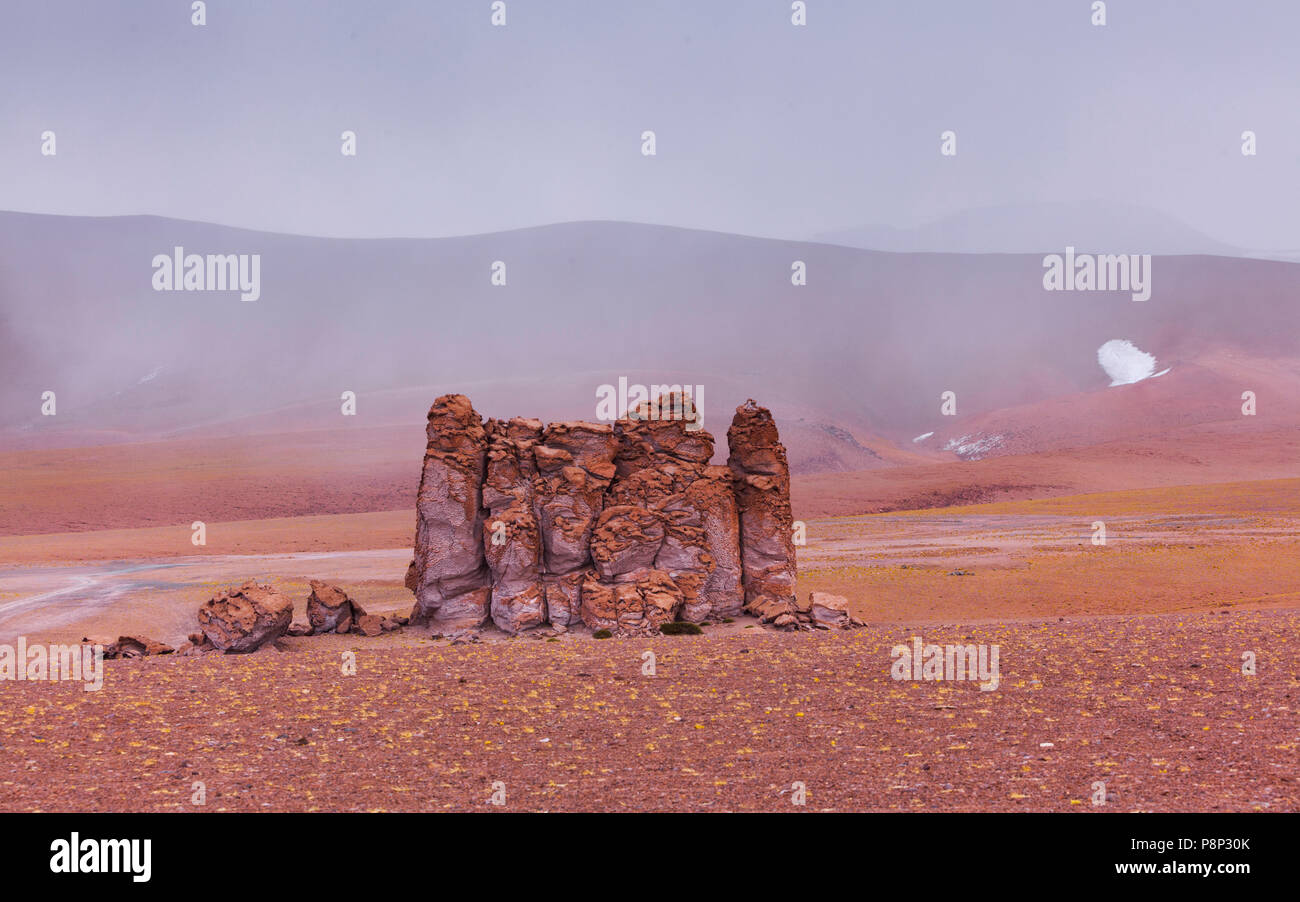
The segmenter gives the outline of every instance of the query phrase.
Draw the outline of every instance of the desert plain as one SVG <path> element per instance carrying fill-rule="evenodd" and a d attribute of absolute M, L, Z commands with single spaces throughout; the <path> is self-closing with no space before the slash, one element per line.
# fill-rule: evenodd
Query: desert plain
<path fill-rule="evenodd" d="M 489 630 L 478 643 L 457 643 L 413 627 L 377 636 L 295 636 L 254 654 L 107 661 L 104 690 L 86 693 L 78 683 L 0 684 L 0 808 L 7 810 L 642 810 L 765 811 L 808 810 L 1291 811 L 1300 808 L 1300 628 L 1300 478 L 1284 476 L 1290 462 L 1213 436 L 1178 458 L 1122 443 L 973 461 L 919 462 L 886 470 L 795 475 L 791 489 L 795 516 L 806 524 L 807 544 L 798 548 L 798 599 L 818 590 L 846 596 L 863 629 L 778 633 L 747 617 L 705 626 L 703 635 L 597 640 L 579 633 L 512 637 Z M 0 641 L 76 642 L 84 636 L 143 634 L 176 645 L 195 629 L 196 608 L 221 589 L 256 577 L 304 604 L 311 578 L 340 584 L 372 614 L 407 614 L 413 597 L 402 583 L 412 544 L 419 441 L 409 434 L 352 437 L 348 452 L 292 434 L 258 436 L 259 452 L 232 462 L 230 445 L 158 441 L 0 455 L 11 499 L 0 519 Z M 985 692 L 972 682 L 893 680 L 891 649 L 919 637 L 926 643 L 998 645 L 1001 685 Z M 205 547 L 191 544 L 194 498 L 209 494 Z M 353 651 L 357 674 L 342 676 L 340 657 Z M 1224 471 L 1255 478 L 1214 481 Z M 1288 448 L 1290 432 L 1265 447 Z"/>

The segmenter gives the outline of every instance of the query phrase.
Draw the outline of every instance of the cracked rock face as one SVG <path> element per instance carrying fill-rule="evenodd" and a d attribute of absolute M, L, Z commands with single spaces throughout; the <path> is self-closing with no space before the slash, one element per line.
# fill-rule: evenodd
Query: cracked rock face
<path fill-rule="evenodd" d="M 490 613 L 492 621 L 507 632 L 516 633 L 544 623 L 546 619 L 545 592 L 541 579 L 542 538 L 534 513 L 534 479 L 537 473 L 533 452 L 542 435 L 541 421 L 515 418 L 505 423 L 489 419 L 487 426 L 489 445 L 483 491 L 483 503 L 486 509 L 483 547 L 492 582 Z"/>
<path fill-rule="evenodd" d="M 816 627 L 826 629 L 841 629 L 850 627 L 850 620 L 849 601 L 846 597 L 827 593 L 814 591 L 809 595 L 809 616 L 812 624 Z"/>
<path fill-rule="evenodd" d="M 788 462 L 771 413 L 751 400 L 738 407 L 728 434 L 730 454 L 728 464 L 734 476 L 741 532 L 741 555 L 745 608 L 766 623 L 795 616 L 795 558 L 792 533 L 793 519 L 790 503 Z"/>
<path fill-rule="evenodd" d="M 584 622 L 594 630 L 607 629 L 612 633 L 627 636 L 656 634 L 661 625 L 672 621 L 683 602 L 683 597 L 680 587 L 666 571 L 643 569 L 622 576 L 618 582 L 607 583 L 590 576 L 584 581 L 582 588 L 581 615 Z"/>
<path fill-rule="evenodd" d="M 294 602 L 286 596 L 277 592 L 270 586 L 250 581 L 239 587 L 226 590 L 203 604 L 199 609 L 198 618 L 201 632 L 213 646 L 221 651 L 235 653 L 252 652 L 285 634 L 292 620 Z"/>
<path fill-rule="evenodd" d="M 675 393 L 637 406 L 613 425 L 579 422 L 543 423 L 526 417 L 483 422 L 464 395 L 444 395 L 430 409 L 427 447 L 417 503 L 418 517 L 415 553 L 405 581 L 417 597 L 411 620 L 463 628 L 481 626 L 488 618 L 505 632 L 518 633 L 549 623 L 562 630 L 580 624 L 622 635 L 650 635 L 665 623 L 679 618 L 697 622 L 733 617 L 746 608 L 768 621 L 795 612 L 788 467 L 769 412 L 750 401 L 738 409 L 728 437 L 732 452 L 728 467 L 711 466 L 714 438 L 699 427 L 691 399 Z"/>
<path fill-rule="evenodd" d="M 412 623 L 436 622 L 450 628 L 481 625 L 488 617 L 492 583 L 483 550 L 483 523 L 482 494 L 488 442 L 483 422 L 465 395 L 448 395 L 438 398 L 428 413 L 427 446 L 417 498 L 417 526 L 414 563 L 410 581 L 415 587 L 416 603 L 411 615 Z"/>
<path fill-rule="evenodd" d="M 311 591 L 307 600 L 307 614 L 312 633 L 317 634 L 335 632 L 342 634 L 350 631 L 366 613 L 363 609 L 352 600 L 345 592 L 337 587 L 319 580 L 310 580 Z"/>
<path fill-rule="evenodd" d="M 653 568 L 664 542 L 665 528 L 660 515 L 646 508 L 629 505 L 621 505 L 604 509 L 599 518 L 590 544 L 592 560 L 600 578 L 611 581 L 617 577 L 637 570 Z"/>
<path fill-rule="evenodd" d="M 604 506 L 604 495 L 615 473 L 613 459 L 619 445 L 611 426 L 578 422 L 553 423 L 543 433 L 542 442 L 532 449 L 539 474 L 534 484 L 538 522 L 542 533 L 545 566 L 548 573 L 563 574 L 581 568 L 590 562 L 590 540 L 596 521 Z"/>
<path fill-rule="evenodd" d="M 739 516 L 732 472 L 726 467 L 708 467 L 703 476 L 689 487 L 682 500 L 686 508 L 698 512 L 704 548 L 715 563 L 700 589 L 698 610 L 685 612 L 684 619 L 698 621 L 710 617 L 714 619 L 733 618 L 742 612 L 744 601 Z"/>
<path fill-rule="evenodd" d="M 582 622 L 580 613 L 581 599 L 581 588 L 588 575 L 594 573 L 593 569 L 587 568 L 560 575 L 547 575 L 543 577 L 548 622 L 557 627 L 567 628 Z"/>

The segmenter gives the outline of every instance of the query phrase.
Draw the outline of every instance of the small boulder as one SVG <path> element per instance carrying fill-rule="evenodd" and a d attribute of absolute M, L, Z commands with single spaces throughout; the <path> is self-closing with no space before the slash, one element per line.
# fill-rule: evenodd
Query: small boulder
<path fill-rule="evenodd" d="M 202 632 L 196 632 L 187 635 L 188 641 L 182 644 L 175 652 L 178 656 L 191 656 L 201 654 L 215 650 L 213 645 Z"/>
<path fill-rule="evenodd" d="M 774 617 L 771 622 L 774 627 L 784 630 L 793 630 L 798 628 L 799 624 L 797 618 L 792 613 L 783 613 Z"/>
<path fill-rule="evenodd" d="M 254 651 L 284 635 L 290 625 L 293 614 L 293 601 L 269 586 L 250 581 L 241 586 L 224 591 L 203 604 L 198 613 L 200 628 L 207 639 L 215 648 L 228 653 L 244 653 Z"/>
<path fill-rule="evenodd" d="M 850 627 L 849 601 L 845 597 L 828 593 L 813 591 L 809 597 L 809 613 L 813 626 L 829 629 L 846 628 Z"/>
<path fill-rule="evenodd" d="M 149 638 L 141 636 L 120 636 L 115 642 L 107 643 L 97 640 L 83 639 L 83 643 L 102 645 L 104 659 L 127 658 L 137 658 L 149 655 L 160 655 L 171 654 L 176 650 L 172 647 Z"/>
<path fill-rule="evenodd" d="M 322 581 L 310 580 L 311 590 L 307 600 L 307 613 L 312 631 L 319 634 L 332 632 L 347 633 L 365 613 L 342 589 Z"/>

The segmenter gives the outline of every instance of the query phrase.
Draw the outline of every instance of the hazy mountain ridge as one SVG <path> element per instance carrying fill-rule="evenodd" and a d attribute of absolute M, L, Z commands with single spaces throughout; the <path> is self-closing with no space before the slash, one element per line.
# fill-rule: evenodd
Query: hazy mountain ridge
<path fill-rule="evenodd" d="M 419 422 L 435 391 L 463 385 L 486 414 L 592 418 L 597 385 L 634 373 L 645 382 L 705 384 L 707 429 L 724 436 L 730 407 L 750 396 L 773 407 L 793 442 L 798 418 L 808 421 L 806 460 L 831 470 L 887 465 L 871 436 L 887 436 L 905 458 L 935 452 L 912 446 L 911 437 L 936 429 L 941 393 L 954 391 L 962 418 L 1107 388 L 1095 349 L 1110 338 L 1129 338 L 1161 359 L 1189 361 L 1224 348 L 1259 357 L 1295 357 L 1300 333 L 1300 265 L 1205 256 L 1155 258 L 1152 300 L 1135 304 L 1125 292 L 1045 292 L 1039 255 L 901 254 L 628 223 L 578 222 L 460 238 L 349 240 L 280 235 L 151 217 L 83 218 L 0 213 L 0 349 L 4 349 L 1 427 L 28 448 L 70 431 L 125 437 L 259 428 L 338 426 L 340 393 L 354 390 L 370 425 L 386 392 L 406 399 L 385 412 L 382 422 Z M 261 254 L 261 298 L 245 304 L 236 293 L 153 291 L 151 260 L 177 246 L 196 254 Z M 39 417 L 41 391 L 58 391 L 58 417 Z M 807 264 L 807 286 L 790 284 L 794 260 Z M 491 265 L 505 261 L 507 285 L 491 285 Z"/>
<path fill-rule="evenodd" d="M 1160 255 L 1203 254 L 1225 256 L 1247 256 L 1245 250 L 1219 241 L 1167 215 L 1138 205 L 1096 202 L 1039 202 L 968 209 L 913 228 L 898 228 L 886 225 L 865 225 L 814 234 L 814 240 L 858 248 L 911 253 L 1060 253 L 1067 245 L 1088 253 L 1132 253 Z"/>

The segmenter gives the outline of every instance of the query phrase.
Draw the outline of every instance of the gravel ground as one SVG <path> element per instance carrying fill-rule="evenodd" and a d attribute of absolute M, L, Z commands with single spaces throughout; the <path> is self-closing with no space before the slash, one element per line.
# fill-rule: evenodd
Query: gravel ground
<path fill-rule="evenodd" d="M 894 681 L 889 650 L 919 632 L 906 626 L 873 627 L 846 633 L 778 634 L 756 628 L 726 635 L 628 640 L 509 641 L 467 645 L 379 646 L 358 638 L 335 644 L 299 640 L 287 651 L 107 662 L 105 687 L 92 693 L 73 683 L 0 682 L 0 811 L 761 810 L 837 810 L 1300 811 L 1300 611 L 1092 618 L 923 628 L 924 642 L 1000 645 L 1001 686 L 985 693 L 972 682 Z M 342 648 L 356 649 L 356 674 L 344 676 L 340 665 Z M 1259 673 L 1242 675 L 1242 653 L 1254 652 Z M 645 651 L 654 651 L 655 675 L 643 675 Z M 205 784 L 204 805 L 195 805 L 196 781 Z M 1106 805 L 1093 804 L 1103 782 Z"/>

